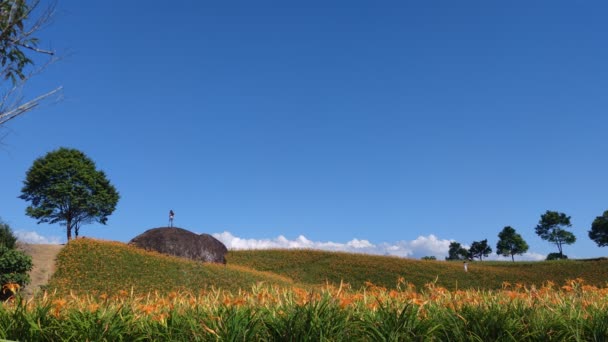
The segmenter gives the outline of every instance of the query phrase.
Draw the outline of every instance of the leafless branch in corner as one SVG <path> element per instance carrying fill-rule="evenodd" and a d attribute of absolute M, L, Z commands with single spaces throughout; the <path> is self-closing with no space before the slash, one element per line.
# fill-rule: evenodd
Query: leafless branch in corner
<path fill-rule="evenodd" d="M 54 50 L 38 47 L 38 41 L 34 36 L 43 28 L 50 23 L 55 11 L 55 6 L 54 2 L 44 9 L 39 9 L 40 0 L 0 0 L 0 42 L 3 48 L 3 53 L 0 58 L 11 62 L 4 62 L 0 68 L 0 125 L 0 129 L 4 128 L 7 122 L 32 110 L 51 97 L 58 96 L 62 90 L 62 85 L 32 99 L 23 99 L 22 91 L 26 84 L 33 76 L 37 75 L 58 59 Z M 22 54 L 27 63 L 20 65 L 8 58 L 13 48 L 22 50 Z M 36 64 L 31 60 L 35 57 L 37 59 Z M 38 56 L 48 56 L 42 59 Z M 17 74 L 19 80 L 14 80 Z"/>

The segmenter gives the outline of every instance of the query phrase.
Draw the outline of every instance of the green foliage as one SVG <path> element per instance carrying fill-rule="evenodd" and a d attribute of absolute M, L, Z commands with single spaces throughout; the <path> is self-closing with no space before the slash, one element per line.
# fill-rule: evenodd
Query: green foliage
<path fill-rule="evenodd" d="M 545 214 L 541 215 L 539 222 L 535 229 L 537 235 L 542 239 L 554 244 L 557 246 L 560 255 L 563 255 L 562 245 L 566 244 L 569 245 L 575 243 L 576 239 L 575 235 L 569 231 L 566 230 L 567 227 L 571 227 L 570 217 L 563 213 L 547 210 Z"/>
<path fill-rule="evenodd" d="M 268 331 L 270 336 L 269 341 L 288 341 L 293 340 L 297 336 L 297 340 L 304 341 L 322 341 L 326 340 L 343 341 L 351 341 L 356 339 L 358 331 L 356 322 L 347 310 L 343 310 L 332 301 L 328 296 L 324 296 L 318 301 L 312 301 L 306 305 L 286 305 L 283 309 L 282 319 L 273 319 L 267 320 L 268 316 L 264 320 L 268 322 Z"/>
<path fill-rule="evenodd" d="M 481 262 L 483 258 L 483 257 L 487 257 L 492 251 L 491 247 L 487 244 L 487 239 L 485 239 L 481 241 L 474 241 L 469 249 L 469 253 L 472 259 L 473 258 L 479 258 Z"/>
<path fill-rule="evenodd" d="M 468 259 L 469 255 L 469 251 L 466 248 L 462 247 L 460 243 L 456 242 L 451 242 L 449 246 L 448 256 L 444 259 L 449 260 L 463 260 Z"/>
<path fill-rule="evenodd" d="M 369 294 L 331 295 L 325 292 L 317 297 L 311 292 L 307 301 L 298 301 L 261 292 L 257 295 L 269 295 L 274 301 L 232 304 L 209 297 L 203 300 L 187 297 L 166 302 L 157 309 L 133 296 L 100 300 L 90 297 L 80 298 L 76 296 L 39 298 L 29 303 L 17 297 L 15 303 L 0 306 L 0 339 L 27 341 L 605 341 L 608 334 L 608 311 L 605 297 L 597 293 L 606 289 L 575 290 L 571 292 L 545 287 L 538 289 L 491 291 L 461 291 L 455 292 L 437 291 L 427 294 L 423 303 L 405 299 L 404 295 L 419 297 L 414 294 L 391 291 L 402 298 L 395 300 L 375 297 Z M 343 305 L 343 300 L 359 297 L 359 304 Z M 146 308 L 156 312 L 145 315 Z"/>
<path fill-rule="evenodd" d="M 364 332 L 368 334 L 366 340 L 373 341 L 411 341 L 423 336 L 428 337 L 433 336 L 439 332 L 440 327 L 439 322 L 431 319 L 420 319 L 420 314 L 421 308 L 415 305 L 406 304 L 404 307 L 400 308 L 392 303 L 380 303 L 377 310 L 368 312 L 363 321 Z"/>
<path fill-rule="evenodd" d="M 80 225 L 95 222 L 105 224 L 109 215 L 114 211 L 120 195 L 106 177 L 105 172 L 96 170 L 95 163 L 83 153 L 75 149 L 59 148 L 34 161 L 33 166 L 28 170 L 20 198 L 32 203 L 25 209 L 28 216 L 38 219 L 38 223 L 60 223 L 66 226 L 67 237 L 70 241 L 72 228 L 75 229 L 76 237 L 78 237 Z"/>
<path fill-rule="evenodd" d="M 568 259 L 568 256 L 562 253 L 549 253 L 546 258 L 547 261 L 556 260 L 564 260 Z"/>
<path fill-rule="evenodd" d="M 26 101 L 23 97 L 23 87 L 30 78 L 37 74 L 49 64 L 54 61 L 54 51 L 40 48 L 40 41 L 36 37 L 43 28 L 50 22 L 54 7 L 54 1 L 47 2 L 48 7 L 42 9 L 38 7 L 42 0 L 0 0 L 0 91 L 3 95 L 0 99 L 0 129 L 10 120 L 31 110 L 36 107 L 49 97 L 59 91 L 61 87 Z"/>
<path fill-rule="evenodd" d="M 0 75 L 5 79 L 9 79 L 16 84 L 18 80 L 22 80 L 26 77 L 24 71 L 28 65 L 34 64 L 32 59 L 25 54 L 32 51 L 31 47 L 35 48 L 39 41 L 35 38 L 31 37 L 26 26 L 26 22 L 37 1 L 30 3 L 24 0 L 1 0 L 0 5 Z"/>
<path fill-rule="evenodd" d="M 600 247 L 608 246 L 608 209 L 602 215 L 595 218 L 592 224 L 591 230 L 588 232 L 589 238 L 595 242 Z"/>
<path fill-rule="evenodd" d="M 24 287 L 30 280 L 28 273 L 32 268 L 33 266 L 31 257 L 23 252 L 13 249 L 9 249 L 3 246 L 0 246 L 0 285 L 11 283 L 16 283 Z"/>
<path fill-rule="evenodd" d="M 509 226 L 505 226 L 498 236 L 499 240 L 496 246 L 497 250 L 497 254 L 505 256 L 511 256 L 514 262 L 514 255 L 520 255 L 528 251 L 529 247 L 525 240 L 524 240 L 520 234 L 516 233 L 515 229 Z"/>
<path fill-rule="evenodd" d="M 14 249 L 16 244 L 17 239 L 14 235 L 9 225 L 5 223 L 0 220 L 0 246 L 3 246 L 9 249 Z"/>
<path fill-rule="evenodd" d="M 420 259 L 424 260 L 437 260 L 435 256 L 425 256 Z"/>

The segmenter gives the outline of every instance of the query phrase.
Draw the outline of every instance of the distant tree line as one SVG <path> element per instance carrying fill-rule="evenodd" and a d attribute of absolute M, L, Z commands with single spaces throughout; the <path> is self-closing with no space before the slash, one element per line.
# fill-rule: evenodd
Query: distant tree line
<path fill-rule="evenodd" d="M 568 230 L 571 226 L 571 217 L 561 212 L 547 210 L 541 217 L 535 229 L 535 233 L 542 239 L 549 242 L 557 247 L 558 252 L 548 254 L 547 260 L 567 259 L 567 255 L 563 254 L 563 246 L 576 243 L 576 237 L 572 232 Z M 506 257 L 510 256 L 513 262 L 515 255 L 521 255 L 527 252 L 529 248 L 528 244 L 516 230 L 510 226 L 506 226 L 498 235 L 498 241 L 496 245 L 496 254 Z M 454 241 L 450 243 L 448 254 L 445 260 L 471 260 L 477 258 L 481 261 L 484 257 L 488 257 L 492 252 L 492 248 L 488 244 L 487 239 L 479 241 L 473 241 L 468 249 L 463 247 L 461 243 Z M 592 240 L 600 247 L 608 246 L 608 209 L 600 216 L 596 217 L 592 224 L 591 228 L 588 232 L 589 238 Z"/>

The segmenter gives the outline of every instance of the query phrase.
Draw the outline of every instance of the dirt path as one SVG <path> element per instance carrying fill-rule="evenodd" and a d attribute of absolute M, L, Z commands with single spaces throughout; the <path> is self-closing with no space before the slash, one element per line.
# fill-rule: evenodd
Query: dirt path
<path fill-rule="evenodd" d="M 63 247 L 63 245 L 49 244 L 33 244 L 19 243 L 18 248 L 32 257 L 33 264 L 33 268 L 30 274 L 31 282 L 24 288 L 22 293 L 25 298 L 29 298 L 40 289 L 40 286 L 47 284 L 55 269 L 56 256 Z"/>

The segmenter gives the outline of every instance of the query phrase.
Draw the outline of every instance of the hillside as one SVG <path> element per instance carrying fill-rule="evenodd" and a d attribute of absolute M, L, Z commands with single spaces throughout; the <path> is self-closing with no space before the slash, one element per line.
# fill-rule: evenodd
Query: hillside
<path fill-rule="evenodd" d="M 76 293 L 100 293 L 112 294 L 121 291 L 144 293 L 156 291 L 166 293 L 181 289 L 187 289 L 196 292 L 214 287 L 229 290 L 237 290 L 241 288 L 250 288 L 254 283 L 263 282 L 286 286 L 291 284 L 291 280 L 281 276 L 266 272 L 262 272 L 236 265 L 206 264 L 143 250 L 123 243 L 84 239 L 77 239 L 67 244 L 57 256 L 56 271 L 48 285 L 49 290 L 64 293 L 72 291 Z"/>
<path fill-rule="evenodd" d="M 120 291 L 132 291 L 139 294 L 154 291 L 162 293 L 185 289 L 197 292 L 214 288 L 232 291 L 248 289 L 260 282 L 282 286 L 312 287 L 329 283 L 338 285 L 341 281 L 348 284 L 355 290 L 365 286 L 367 282 L 388 288 L 395 288 L 400 278 L 415 285 L 419 289 L 432 282 L 449 289 L 499 289 L 507 282 L 512 284 L 539 285 L 551 281 L 560 286 L 568 279 L 582 278 L 589 285 L 604 286 L 608 272 L 608 260 L 576 260 L 544 262 L 472 262 L 469 266 L 469 272 L 465 273 L 461 262 L 427 261 L 381 256 L 308 250 L 272 250 L 232 251 L 227 254 L 227 266 L 216 264 L 206 264 L 146 251 L 122 243 L 83 239 L 70 242 L 62 249 L 57 258 L 56 272 L 51 279 L 48 288 L 63 293 L 116 293 Z"/>
<path fill-rule="evenodd" d="M 290 278 L 297 282 L 312 284 L 321 284 L 327 282 L 338 284 L 341 280 L 347 282 L 356 290 L 369 281 L 379 286 L 390 288 L 395 287 L 399 276 L 420 288 L 426 284 L 432 282 L 449 289 L 466 288 L 497 289 L 503 287 L 503 282 L 542 285 L 546 280 L 562 285 L 567 279 L 583 278 L 589 285 L 604 286 L 608 272 L 608 259 L 588 260 L 575 260 L 532 262 L 469 262 L 469 271 L 465 273 L 461 262 L 432 261 L 349 253 L 306 250 L 248 250 L 228 252 L 227 259 L 229 264 L 236 264 L 262 271 L 270 271 Z"/>

